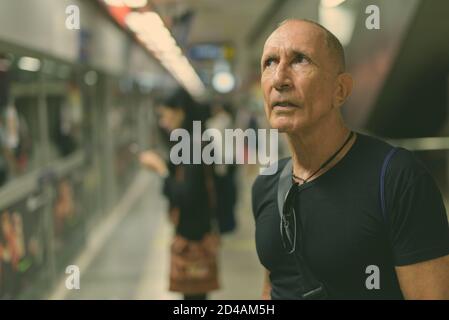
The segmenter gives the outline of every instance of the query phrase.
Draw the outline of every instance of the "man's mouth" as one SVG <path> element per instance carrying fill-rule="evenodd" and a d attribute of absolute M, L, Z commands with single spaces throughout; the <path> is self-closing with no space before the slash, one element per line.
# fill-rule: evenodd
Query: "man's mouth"
<path fill-rule="evenodd" d="M 280 101 L 276 101 L 271 104 L 272 108 L 278 107 L 281 108 L 298 108 L 298 105 L 295 104 L 287 100 L 284 100 Z"/>

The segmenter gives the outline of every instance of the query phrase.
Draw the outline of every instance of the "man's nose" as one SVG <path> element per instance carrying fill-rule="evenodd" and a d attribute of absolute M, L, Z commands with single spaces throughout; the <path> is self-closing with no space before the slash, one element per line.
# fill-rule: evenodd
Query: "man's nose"
<path fill-rule="evenodd" d="M 292 83 L 289 70 L 287 64 L 283 63 L 279 63 L 276 69 L 273 80 L 273 86 L 276 90 L 280 91 L 284 91 L 289 89 L 292 87 Z"/>

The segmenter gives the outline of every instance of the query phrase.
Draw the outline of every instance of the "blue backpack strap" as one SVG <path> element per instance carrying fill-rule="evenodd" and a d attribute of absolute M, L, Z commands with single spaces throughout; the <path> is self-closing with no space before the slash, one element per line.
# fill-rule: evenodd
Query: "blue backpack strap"
<path fill-rule="evenodd" d="M 393 147 L 388 153 L 384 159 L 383 165 L 382 166 L 380 178 L 380 197 L 382 214 L 383 218 L 386 223 L 388 222 L 388 218 L 387 213 L 385 199 L 385 182 L 386 172 L 391 159 L 393 156 L 399 149 L 398 147 Z"/>

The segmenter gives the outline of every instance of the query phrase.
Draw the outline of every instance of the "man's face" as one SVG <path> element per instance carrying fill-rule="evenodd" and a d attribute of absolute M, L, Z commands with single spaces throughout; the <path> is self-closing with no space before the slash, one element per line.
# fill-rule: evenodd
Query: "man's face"
<path fill-rule="evenodd" d="M 265 111 L 271 127 L 287 133 L 309 128 L 332 112 L 333 99 L 338 67 L 333 63 L 327 45 L 324 31 L 310 23 L 298 21 L 288 21 L 272 33 L 265 44 L 261 61 L 261 82 L 265 103 Z"/>

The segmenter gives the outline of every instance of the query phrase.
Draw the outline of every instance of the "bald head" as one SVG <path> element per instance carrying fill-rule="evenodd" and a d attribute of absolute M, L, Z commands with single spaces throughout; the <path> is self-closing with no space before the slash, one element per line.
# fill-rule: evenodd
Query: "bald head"
<path fill-rule="evenodd" d="M 299 28 L 301 23 L 309 24 L 315 27 L 320 30 L 323 34 L 326 41 L 326 46 L 329 51 L 329 55 L 330 57 L 336 65 L 339 73 L 345 72 L 346 68 L 344 49 L 341 43 L 335 35 L 323 26 L 320 24 L 311 20 L 303 19 L 287 19 L 278 24 L 277 30 L 286 24 L 297 23 Z"/>
<path fill-rule="evenodd" d="M 344 59 L 343 48 L 334 35 L 318 24 L 305 20 L 286 20 L 266 40 L 261 58 L 261 85 L 264 96 L 266 114 L 272 128 L 276 128 L 284 132 L 296 133 L 306 128 L 323 125 L 327 122 L 333 126 L 342 121 L 340 109 L 351 92 L 353 83 L 351 75 L 344 71 Z"/>

